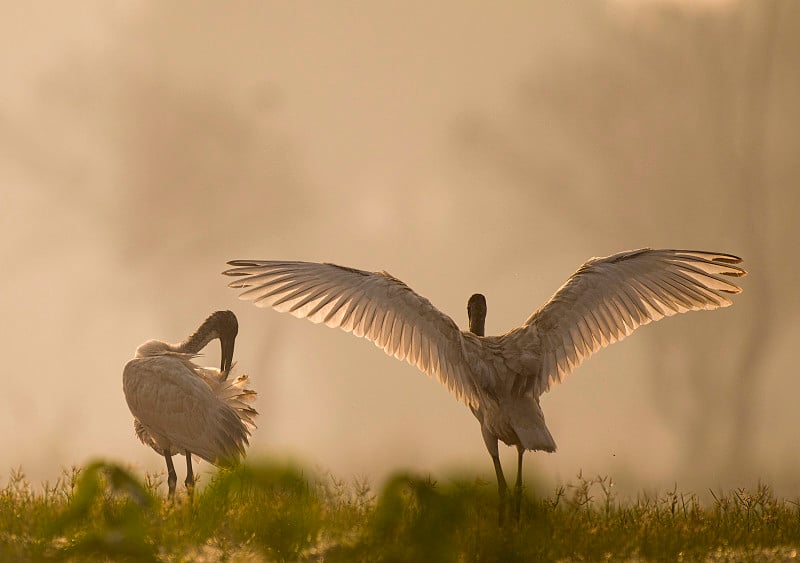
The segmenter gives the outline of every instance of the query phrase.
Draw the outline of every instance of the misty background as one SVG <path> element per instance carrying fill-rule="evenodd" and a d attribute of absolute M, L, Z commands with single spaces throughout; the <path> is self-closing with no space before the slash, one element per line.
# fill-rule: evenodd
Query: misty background
<path fill-rule="evenodd" d="M 487 334 L 499 334 L 521 323 L 588 258 L 644 246 L 705 249 L 741 255 L 749 274 L 733 307 L 711 313 L 691 313 L 656 323 L 596 355 L 541 401 L 559 452 L 526 455 L 528 476 L 550 484 L 597 473 L 612 475 L 622 492 L 673 486 L 686 490 L 770 483 L 783 495 L 800 492 L 799 383 L 792 349 L 800 336 L 797 248 L 800 204 L 800 4 L 789 0 L 739 1 L 454 2 L 175 2 L 87 0 L 77 5 L 48 2 L 4 5 L 0 24 L 0 254 L 5 267 L 0 282 L 1 354 L 6 366 L 0 403 L 0 483 L 18 466 L 33 480 L 54 479 L 62 468 L 100 456 L 126 462 L 141 471 L 164 471 L 163 459 L 137 441 L 121 387 L 122 367 L 147 338 L 180 342 L 213 310 L 229 307 L 240 319 L 236 359 L 258 392 L 258 428 L 251 439 L 250 458 L 290 459 L 344 478 L 367 476 L 375 485 L 396 468 L 435 474 L 453 470 L 494 478 L 475 417 L 441 385 L 361 339 L 242 302 L 220 274 L 228 260 L 245 258 L 325 261 L 394 274 L 466 327 L 466 300 L 475 291 L 488 296 Z M 513 473 L 514 448 L 502 448 L 502 460 Z M 202 363 L 217 365 L 219 352 L 215 342 Z"/>

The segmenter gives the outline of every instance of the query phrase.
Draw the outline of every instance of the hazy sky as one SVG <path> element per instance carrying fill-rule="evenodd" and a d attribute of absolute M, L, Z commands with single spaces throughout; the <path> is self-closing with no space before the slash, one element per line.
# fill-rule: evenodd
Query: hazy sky
<path fill-rule="evenodd" d="M 702 247 L 745 255 L 752 239 L 728 216 L 718 191 L 702 190 L 711 174 L 679 132 L 642 126 L 633 110 L 652 115 L 671 111 L 649 96 L 663 79 L 627 41 L 660 20 L 661 8 L 622 1 L 575 6 L 543 2 L 418 2 L 228 3 L 86 2 L 80 8 L 45 1 L 5 10 L 0 26 L 0 220 L 0 251 L 7 268 L 0 284 L 4 357 L 10 368 L 0 410 L 0 482 L 8 468 L 20 466 L 34 479 L 53 478 L 61 467 L 102 456 L 130 463 L 143 470 L 162 470 L 162 459 L 137 442 L 121 387 L 122 368 L 141 342 L 153 338 L 179 342 L 212 310 L 230 307 L 241 319 L 237 353 L 240 369 L 251 374 L 261 413 L 249 455 L 292 459 L 341 476 L 368 475 L 377 481 L 398 467 L 435 472 L 450 468 L 493 474 L 476 419 L 440 385 L 362 340 L 238 301 L 220 274 L 227 260 L 238 258 L 320 260 L 393 273 L 465 326 L 467 297 L 478 290 L 488 298 L 487 334 L 501 333 L 525 320 L 587 258 L 642 246 Z M 559 453 L 528 455 L 528 468 L 554 480 L 601 472 L 628 483 L 662 485 L 686 476 L 679 433 L 655 407 L 651 372 L 656 344 L 681 349 L 674 335 L 702 325 L 699 335 L 744 323 L 745 305 L 705 315 L 699 326 L 691 315 L 659 323 L 596 356 L 541 401 Z M 797 422 L 787 394 L 778 388 L 758 397 L 763 468 L 781 476 L 800 460 L 791 440 L 774 430 Z M 584 122 L 565 109 L 580 95 L 592 115 L 602 114 L 620 81 L 631 85 L 630 98 L 616 102 L 613 123 L 583 137 L 569 133 Z M 681 179 L 681 202 L 660 184 L 671 160 L 659 160 L 662 149 L 685 161 L 690 180 Z M 696 12 L 679 3 L 687 21 L 735 20 L 735 4 L 712 3 Z M 790 359 L 780 332 L 764 377 L 774 377 Z M 765 202 L 764 214 L 788 217 L 780 190 Z M 624 69 L 614 83 L 599 68 L 572 63 L 595 60 Z M 707 110 L 677 96 L 687 124 Z M 786 240 L 788 220 L 770 228 L 769 241 Z M 619 176 L 637 178 L 633 191 L 614 191 Z M 658 40 L 652 52 L 677 51 L 676 42 Z M 688 69 L 702 56 L 683 46 Z M 519 182 L 520 162 L 530 180 Z M 511 472 L 513 449 L 503 457 Z M 624 135 L 627 150 L 613 144 Z M 206 360 L 216 364 L 216 345 Z"/>

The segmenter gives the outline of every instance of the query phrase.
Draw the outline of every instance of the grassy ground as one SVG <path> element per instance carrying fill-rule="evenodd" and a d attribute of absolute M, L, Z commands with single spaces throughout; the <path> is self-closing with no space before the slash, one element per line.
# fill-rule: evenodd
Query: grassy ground
<path fill-rule="evenodd" d="M 393 476 L 377 494 L 364 482 L 343 483 L 332 477 L 317 477 L 292 467 L 271 465 L 243 466 L 233 471 L 221 472 L 191 497 L 180 495 L 175 503 L 167 501 L 150 475 L 143 481 L 122 466 L 101 462 L 66 472 L 56 483 L 33 487 L 18 470 L 11 473 L 0 491 L 0 561 L 76 560 L 191 561 L 522 561 L 675 560 L 763 561 L 795 559 L 800 548 L 800 506 L 794 501 L 778 499 L 767 486 L 714 494 L 714 501 L 703 507 L 694 495 L 671 491 L 657 497 L 643 495 L 634 502 L 617 502 L 609 478 L 581 479 L 542 496 L 525 496 L 520 523 L 499 528 L 495 484 L 465 480 L 433 480 L 404 474 Z"/>

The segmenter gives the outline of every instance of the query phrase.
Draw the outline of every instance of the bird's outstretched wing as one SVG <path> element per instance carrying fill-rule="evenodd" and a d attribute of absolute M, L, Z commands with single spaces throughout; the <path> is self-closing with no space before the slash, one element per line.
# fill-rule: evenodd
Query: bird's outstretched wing
<path fill-rule="evenodd" d="M 222 273 L 237 278 L 228 287 L 246 289 L 239 297 L 261 307 L 267 307 L 352 333 L 356 336 L 366 338 L 395 358 L 406 361 L 430 376 L 435 377 L 462 401 L 477 407 L 479 401 L 473 376 L 463 360 L 464 339 L 455 322 L 402 282 L 385 272 L 374 273 L 325 263 L 281 261 L 238 260 L 229 262 L 233 268 Z"/>
<path fill-rule="evenodd" d="M 555 383 L 560 382 L 593 353 L 610 344 L 623 339 L 638 327 L 674 314 L 703 309 L 709 310 L 732 305 L 729 295 L 741 292 L 741 288 L 725 277 L 746 275 L 746 270 L 734 265 L 741 262 L 740 258 L 729 254 L 700 251 L 640 249 L 616 254 L 608 257 L 590 259 L 538 310 L 530 316 L 516 336 L 520 340 L 529 338 L 539 343 L 541 368 L 538 375 L 526 381 L 524 392 L 532 392 L 537 396 L 546 391 Z"/>

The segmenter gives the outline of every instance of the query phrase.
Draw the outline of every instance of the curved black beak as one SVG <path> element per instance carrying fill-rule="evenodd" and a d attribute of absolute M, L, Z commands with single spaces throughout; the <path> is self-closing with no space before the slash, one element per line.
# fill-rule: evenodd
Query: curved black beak
<path fill-rule="evenodd" d="M 235 336 L 230 337 L 220 337 L 221 347 L 221 365 L 220 369 L 222 376 L 222 380 L 226 380 L 232 366 L 235 342 Z"/>
<path fill-rule="evenodd" d="M 235 340 L 238 333 L 238 323 L 234 314 L 230 311 L 220 312 L 223 316 L 224 320 L 219 329 L 219 337 L 221 348 L 221 364 L 220 371 L 222 380 L 226 380 L 233 363 L 233 359 L 235 344 Z"/>

